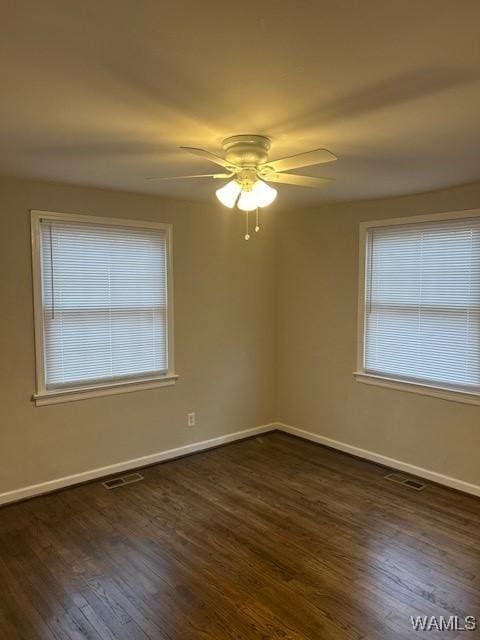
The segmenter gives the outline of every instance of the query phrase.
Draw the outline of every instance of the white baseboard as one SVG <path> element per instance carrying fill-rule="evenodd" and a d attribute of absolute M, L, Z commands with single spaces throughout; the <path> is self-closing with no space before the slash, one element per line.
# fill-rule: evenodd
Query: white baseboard
<path fill-rule="evenodd" d="M 389 467 L 480 497 L 480 486 L 457 479 L 364 449 L 282 423 L 267 424 L 168 450 L 75 474 L 6 492 L 0 494 L 0 506 L 28 498 L 44 494 L 73 485 L 158 463 L 193 453 L 207 450 L 211 448 L 275 430 L 282 431 L 347 453 Z"/>
<path fill-rule="evenodd" d="M 49 493 L 53 491 L 99 478 L 142 467 L 183 456 L 188 454 L 205 450 L 267 432 L 276 429 L 276 424 L 268 424 L 260 426 L 175 448 L 133 459 L 71 475 L 41 483 L 24 487 L 0 494 L 0 505 L 18 501 L 43 494 Z"/>
<path fill-rule="evenodd" d="M 444 475 L 418 466 L 351 445 L 323 436 L 282 423 L 277 423 L 276 426 L 278 430 L 318 443 L 379 464 L 399 470 L 412 475 L 418 476 L 439 484 L 470 494 L 480 497 L 480 486 L 466 482 L 462 480 Z"/>

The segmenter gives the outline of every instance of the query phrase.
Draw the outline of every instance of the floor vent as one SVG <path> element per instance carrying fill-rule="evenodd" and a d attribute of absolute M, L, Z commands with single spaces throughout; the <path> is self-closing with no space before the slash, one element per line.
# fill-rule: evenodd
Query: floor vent
<path fill-rule="evenodd" d="M 427 485 L 415 479 L 405 475 L 396 473 L 390 473 L 385 476 L 385 479 L 408 487 L 418 491 L 425 489 Z"/>
<path fill-rule="evenodd" d="M 128 475 L 120 476 L 116 477 L 106 481 L 102 482 L 104 488 L 108 489 L 112 489 L 143 480 L 143 476 L 139 473 L 133 473 Z"/>

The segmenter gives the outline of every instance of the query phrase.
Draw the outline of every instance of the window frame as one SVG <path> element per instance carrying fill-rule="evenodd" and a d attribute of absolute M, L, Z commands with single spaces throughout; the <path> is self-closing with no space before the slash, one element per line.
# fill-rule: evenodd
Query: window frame
<path fill-rule="evenodd" d="M 172 252 L 173 239 L 172 225 L 167 223 L 129 219 L 36 210 L 30 210 L 31 229 L 34 327 L 35 359 L 35 391 L 32 398 L 38 406 L 65 402 L 100 396 L 117 394 L 174 385 L 179 377 L 175 372 L 174 353 L 173 263 Z M 167 267 L 167 329 L 168 369 L 165 374 L 143 378 L 133 376 L 117 381 L 97 382 L 92 384 L 73 386 L 63 389 L 47 389 L 45 379 L 44 328 L 41 287 L 40 241 L 40 223 L 43 219 L 70 222 L 77 222 L 93 224 L 163 230 L 166 235 Z"/>
<path fill-rule="evenodd" d="M 361 222 L 359 226 L 359 266 L 358 299 L 357 342 L 357 351 L 356 368 L 353 374 L 356 381 L 363 383 L 440 398 L 451 401 L 480 405 L 480 393 L 454 388 L 449 386 L 426 381 L 410 380 L 401 377 L 387 376 L 367 371 L 364 365 L 366 306 L 365 302 L 368 252 L 368 230 L 378 227 L 431 222 L 445 220 L 455 220 L 465 218 L 475 218 L 480 217 L 480 209 L 465 210 L 394 218 L 386 218 L 378 220 Z"/>

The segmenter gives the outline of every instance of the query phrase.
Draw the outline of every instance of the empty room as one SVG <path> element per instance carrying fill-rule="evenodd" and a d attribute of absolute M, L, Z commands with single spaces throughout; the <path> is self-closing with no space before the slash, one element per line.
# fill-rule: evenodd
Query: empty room
<path fill-rule="evenodd" d="M 3 3 L 0 58 L 0 640 L 456 640 L 480 637 L 480 2 L 476 0 L 282 0 L 234 5 L 219 0 L 164 2 L 152 0 L 18 0 Z"/>

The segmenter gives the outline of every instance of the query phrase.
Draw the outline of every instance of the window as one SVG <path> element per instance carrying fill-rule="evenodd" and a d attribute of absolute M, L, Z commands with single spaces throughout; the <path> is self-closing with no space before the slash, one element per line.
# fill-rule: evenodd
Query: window
<path fill-rule="evenodd" d="M 37 365 L 37 404 L 56 402 L 83 397 L 174 383 L 171 325 L 172 309 L 170 256 L 171 232 L 169 225 L 43 212 L 32 212 L 32 227 Z"/>
<path fill-rule="evenodd" d="M 364 382 L 381 383 L 402 388 L 406 385 L 415 385 L 410 390 L 424 391 L 428 387 L 436 391 L 432 394 L 480 403 L 480 212 L 474 211 L 362 224 L 362 259 L 363 263 L 360 306 L 360 348 L 357 378 Z"/>

